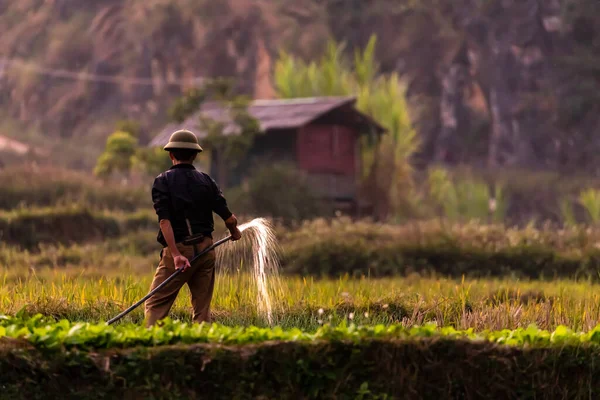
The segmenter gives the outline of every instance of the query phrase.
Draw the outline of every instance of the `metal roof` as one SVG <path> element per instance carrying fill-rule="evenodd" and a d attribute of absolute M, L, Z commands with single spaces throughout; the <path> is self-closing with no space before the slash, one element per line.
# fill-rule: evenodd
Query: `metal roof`
<path fill-rule="evenodd" d="M 291 129 L 301 127 L 313 121 L 323 115 L 335 109 L 345 106 L 354 106 L 356 97 L 312 97 L 310 98 L 302 98 L 267 100 L 255 100 L 250 103 L 248 111 L 258 122 L 261 130 L 266 131 L 274 129 Z M 202 131 L 199 120 L 200 116 L 224 123 L 225 125 L 224 134 L 230 134 L 237 133 L 238 128 L 229 118 L 225 108 L 220 103 L 208 102 L 202 105 L 199 111 L 191 115 L 183 123 L 171 123 L 165 126 L 151 141 L 150 146 L 162 146 L 167 143 L 172 133 L 179 129 L 188 129 L 196 133 L 199 138 L 205 137 L 207 133 Z M 384 128 L 367 116 L 354 109 L 352 110 L 361 118 L 362 122 L 374 127 L 379 132 L 385 132 Z"/>

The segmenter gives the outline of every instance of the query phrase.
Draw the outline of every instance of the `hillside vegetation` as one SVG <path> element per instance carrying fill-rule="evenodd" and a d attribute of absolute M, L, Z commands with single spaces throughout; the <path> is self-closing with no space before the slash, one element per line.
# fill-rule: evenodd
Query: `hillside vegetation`
<path fill-rule="evenodd" d="M 374 33 L 380 44 L 375 52 L 383 73 L 398 72 L 407 83 L 412 114 L 422 141 L 419 161 L 469 162 L 556 169 L 589 169 L 596 159 L 598 122 L 597 103 L 599 62 L 596 57 L 599 4 L 593 0 L 567 0 L 506 2 L 470 0 L 458 4 L 449 0 L 400 1 L 230 0 L 218 1 L 165 0 L 149 1 L 136 0 L 95 2 L 26 0 L 0 3 L 0 59 L 8 60 L 0 77 L 1 128 L 9 135 L 33 139 L 41 135 L 56 138 L 57 147 L 68 138 L 76 152 L 60 159 L 76 167 L 89 167 L 116 119 L 127 117 L 143 121 L 145 141 L 167 120 L 166 108 L 183 89 L 197 83 L 200 77 L 235 76 L 239 91 L 260 98 L 274 96 L 272 71 L 281 49 L 309 61 L 320 57 L 328 37 L 346 43 L 350 55 L 355 48 L 364 48 Z M 76 80 L 54 70 L 120 77 L 117 81 Z M 23 61 L 48 69 L 41 74 Z"/>

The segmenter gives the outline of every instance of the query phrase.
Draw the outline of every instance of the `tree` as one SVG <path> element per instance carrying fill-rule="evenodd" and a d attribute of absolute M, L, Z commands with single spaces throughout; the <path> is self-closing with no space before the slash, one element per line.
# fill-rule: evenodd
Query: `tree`
<path fill-rule="evenodd" d="M 312 186 L 308 177 L 296 168 L 293 164 L 283 163 L 272 164 L 259 166 L 253 173 L 244 186 L 228 192 L 228 198 L 234 209 L 249 215 L 259 215 L 274 218 L 285 224 L 289 224 L 326 215 L 328 211 L 327 203 L 319 197 Z"/>
<path fill-rule="evenodd" d="M 159 147 L 155 148 L 143 148 L 141 147 L 137 149 L 133 162 L 135 166 L 150 175 L 155 176 L 171 167 L 172 163 L 166 151 Z"/>
<path fill-rule="evenodd" d="M 117 121 L 116 126 L 116 130 L 128 133 L 135 138 L 139 139 L 141 135 L 142 130 L 139 122 L 132 120 L 126 119 Z"/>
<path fill-rule="evenodd" d="M 146 173 L 154 176 L 170 167 L 171 163 L 170 159 L 162 148 L 148 148 L 138 146 L 138 139 L 141 134 L 141 129 L 140 125 L 137 121 L 127 120 L 122 120 L 117 122 L 116 127 L 116 131 L 108 137 L 105 150 L 99 157 L 94 171 L 96 175 L 103 178 L 107 178 L 114 173 L 118 172 L 129 175 L 134 168 Z"/>
<path fill-rule="evenodd" d="M 209 149 L 216 160 L 220 186 L 226 189 L 228 182 L 228 172 L 238 166 L 253 144 L 255 135 L 260 134 L 260 127 L 257 121 L 248 113 L 248 106 L 250 101 L 247 97 L 235 94 L 233 90 L 233 82 L 226 78 L 218 78 L 207 82 L 202 87 L 189 90 L 185 95 L 178 99 L 169 111 L 170 117 L 177 122 L 182 122 L 189 115 L 201 109 L 204 103 L 210 101 L 222 109 L 224 114 L 222 119 L 217 120 L 202 114 L 199 118 L 200 129 L 207 134 L 202 143 L 203 147 Z"/>
<path fill-rule="evenodd" d="M 208 80 L 200 87 L 190 89 L 182 96 L 175 100 L 174 104 L 169 108 L 168 113 L 171 120 L 181 123 L 191 114 L 199 110 L 203 103 L 212 99 L 229 99 L 234 97 L 232 93 L 234 83 L 230 78 L 220 77 Z"/>
<path fill-rule="evenodd" d="M 128 174 L 132 167 L 137 148 L 137 139 L 127 132 L 117 130 L 108 137 L 105 149 L 98 159 L 94 172 L 97 176 L 105 178 L 109 176 L 114 172 L 120 172 Z"/>

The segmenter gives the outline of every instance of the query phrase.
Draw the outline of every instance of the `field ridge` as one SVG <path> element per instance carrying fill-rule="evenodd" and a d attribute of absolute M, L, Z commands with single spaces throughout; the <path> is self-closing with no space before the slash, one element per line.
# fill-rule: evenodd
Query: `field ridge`
<path fill-rule="evenodd" d="M 336 326 L 325 324 L 314 331 L 303 330 L 298 328 L 284 329 L 280 327 L 266 328 L 251 326 L 227 326 L 215 323 L 192 324 L 169 319 L 164 320 L 160 325 L 149 328 L 134 324 L 108 325 L 106 323 L 72 322 L 65 319 L 55 322 L 39 314 L 30 318 L 22 319 L 18 317 L 0 316 L 0 337 L 23 339 L 41 349 L 72 349 L 87 350 L 111 348 L 127 348 L 139 346 L 154 346 L 180 344 L 211 343 L 233 345 L 241 345 L 274 341 L 308 342 L 315 341 L 345 341 L 358 342 L 368 340 L 396 340 L 430 338 L 465 339 L 476 341 L 486 341 L 498 344 L 528 346 L 600 344 L 600 324 L 586 332 L 576 332 L 562 325 L 551 331 L 540 329 L 531 323 L 527 328 L 505 329 L 499 331 L 487 330 L 476 332 L 471 328 L 464 330 L 458 330 L 451 326 L 439 327 L 434 323 L 429 323 L 408 327 L 398 324 L 359 325 L 342 323 Z"/>

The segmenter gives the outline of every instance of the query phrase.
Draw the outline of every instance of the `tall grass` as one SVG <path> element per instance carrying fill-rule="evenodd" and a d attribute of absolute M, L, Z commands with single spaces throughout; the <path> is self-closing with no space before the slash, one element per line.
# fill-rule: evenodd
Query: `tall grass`
<path fill-rule="evenodd" d="M 406 277 L 374 279 L 367 276 L 352 278 L 345 274 L 336 279 L 320 279 L 303 276 L 285 276 L 282 280 L 284 291 L 274 299 L 274 321 L 281 326 L 312 329 L 327 321 L 334 323 L 351 319 L 361 323 L 400 323 L 410 325 L 431 322 L 463 329 L 472 327 L 477 330 L 524 327 L 533 323 L 544 329 L 552 329 L 561 324 L 578 330 L 594 328 L 600 316 L 600 285 L 591 280 L 570 280 L 540 281 L 517 279 L 513 276 L 489 279 L 450 279 L 432 275 L 418 275 L 409 273 Z M 44 246 L 37 252 L 22 251 L 4 244 L 0 246 L 0 313 L 16 314 L 20 309 L 73 320 L 106 321 L 146 294 L 158 260 L 159 245 L 155 243 L 155 232 L 142 232 L 125 237 L 115 238 L 102 243 L 66 246 L 62 245 Z M 278 227 L 278 237 L 285 254 L 307 251 L 316 243 L 334 244 L 339 242 L 356 243 L 370 251 L 399 244 L 433 246 L 440 244 L 465 243 L 472 248 L 481 248 L 492 253 L 504 249 L 524 246 L 548 248 L 572 258 L 596 249 L 600 236 L 600 230 L 576 227 L 569 229 L 511 229 L 500 225 L 458 224 L 443 224 L 438 221 L 398 226 L 377 224 L 340 218 L 332 221 L 317 220 L 309 222 L 293 230 Z M 229 274 L 220 274 L 216 284 L 213 312 L 217 322 L 234 325 L 266 325 L 256 310 L 256 288 L 244 268 Z M 188 290 L 184 288 L 173 309 L 173 317 L 190 320 L 190 300 Z M 317 262 L 330 268 L 343 263 L 346 253 L 342 252 L 339 259 L 324 259 Z M 144 315 L 141 307 L 125 318 L 129 321 L 140 322 Z M 374 260 L 367 255 L 364 261 L 367 265 Z M 320 257 L 330 257 L 327 252 Z M 523 262 L 528 260 L 524 253 Z"/>
<path fill-rule="evenodd" d="M 597 225 L 600 221 L 600 190 L 590 189 L 581 192 L 579 200 L 581 204 L 585 207 L 588 216 L 592 224 Z"/>
<path fill-rule="evenodd" d="M 559 202 L 560 215 L 561 215 L 563 222 L 566 226 L 574 226 L 582 222 L 590 226 L 597 226 L 600 222 L 600 190 L 590 188 L 580 190 L 577 196 L 563 197 Z M 581 214 L 576 216 L 574 208 L 577 207 Z M 577 201 L 573 202 L 571 197 L 577 197 Z"/>
<path fill-rule="evenodd" d="M 572 227 L 577 225 L 577 220 L 571 203 L 568 198 L 564 198 L 560 200 L 559 205 L 560 213 L 563 220 L 563 224 L 568 227 Z"/>
<path fill-rule="evenodd" d="M 503 185 L 497 184 L 492 187 L 485 183 L 478 180 L 464 178 L 453 181 L 446 170 L 439 168 L 433 168 L 428 171 L 428 178 L 429 194 L 431 198 L 443 211 L 443 216 L 454 222 L 467 222 L 476 220 L 486 222 L 502 223 L 505 219 L 508 205 L 508 200 Z"/>
<path fill-rule="evenodd" d="M 561 324 L 579 330 L 592 329 L 600 318 L 600 286 L 586 281 L 515 281 L 511 279 L 453 280 L 415 275 L 404 278 L 386 279 L 351 279 L 346 276 L 333 280 L 317 280 L 313 278 L 287 277 L 283 281 L 283 293 L 275 299 L 274 312 L 275 323 L 280 326 L 313 329 L 326 322 L 335 323 L 352 320 L 359 323 L 401 323 L 409 326 L 431 322 L 460 329 L 473 328 L 477 330 L 525 327 L 533 323 L 544 329 L 552 329 Z M 106 321 L 146 294 L 152 278 L 152 271 L 142 274 L 127 269 L 104 271 L 94 269 L 46 270 L 38 271 L 18 270 L 4 271 L 0 277 L 0 313 L 14 314 L 24 307 L 27 311 L 73 320 Z M 217 276 L 213 309 L 214 320 L 229 325 L 267 325 L 256 311 L 256 291 L 251 278 L 243 272 Z M 186 288 L 181 291 L 172 311 L 172 317 L 190 321 L 190 297 Z M 140 322 L 143 318 L 143 311 L 141 307 L 125 317 L 126 321 Z"/>
<path fill-rule="evenodd" d="M 584 226 L 574 226 L 563 230 L 550 225 L 538 229 L 531 226 L 524 229 L 504 226 L 500 224 L 456 223 L 442 219 L 394 225 L 351 220 L 346 218 L 312 220 L 291 228 L 284 225 L 277 225 L 277 238 L 282 250 L 282 272 L 287 275 L 305 275 L 335 277 L 343 275 L 381 277 L 405 276 L 412 273 L 435 274 L 447 277 L 501 277 L 512 276 L 531 279 L 574 278 L 588 278 L 600 281 L 600 229 Z M 161 247 L 156 241 L 156 228 L 149 230 L 144 229 L 155 224 L 155 218 L 146 214 L 119 216 L 113 213 L 104 216 L 116 230 L 114 236 L 98 233 L 101 227 L 96 220 L 83 219 L 83 224 L 76 225 L 56 219 L 60 224 L 46 223 L 56 221 L 42 214 L 39 224 L 20 224 L 18 218 L 14 224 L 36 235 L 27 238 L 37 245 L 23 249 L 5 244 L 10 234 L 0 244 L 0 269 L 86 268 L 99 271 L 132 268 L 145 273 L 154 267 Z M 216 221 L 215 238 L 226 232 L 221 221 Z M 53 244 L 39 242 L 40 236 L 56 240 Z M 4 221 L 0 212 L 0 231 Z M 242 216 L 240 221 L 250 221 Z"/>
<path fill-rule="evenodd" d="M 76 204 L 105 209 L 131 211 L 139 208 L 150 207 L 151 203 L 148 186 L 151 185 L 151 181 L 144 182 L 131 182 L 127 187 L 116 182 L 107 182 L 99 180 L 88 174 L 59 168 L 49 167 L 38 168 L 30 166 L 19 166 L 0 169 L 0 186 L 2 194 L 0 198 L 0 210 L 10 210 L 18 208 L 60 206 Z"/>

